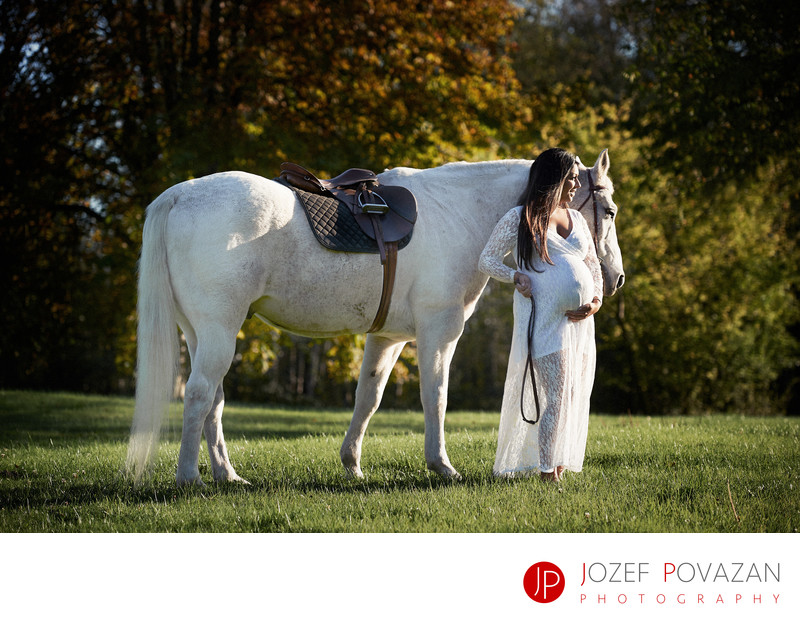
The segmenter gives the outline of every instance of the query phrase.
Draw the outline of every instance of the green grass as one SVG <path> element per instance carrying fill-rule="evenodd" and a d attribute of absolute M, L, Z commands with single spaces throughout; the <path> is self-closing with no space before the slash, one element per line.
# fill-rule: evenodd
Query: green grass
<path fill-rule="evenodd" d="M 800 524 L 800 418 L 722 416 L 645 418 L 596 415 L 591 418 L 584 472 L 570 475 L 559 485 L 546 485 L 537 479 L 497 480 L 491 476 L 497 432 L 497 413 L 450 412 L 447 421 L 447 449 L 463 480 L 449 482 L 426 470 L 423 454 L 423 419 L 419 412 L 379 411 L 371 423 L 362 451 L 363 480 L 346 479 L 337 454 L 350 417 L 350 410 L 319 410 L 227 405 L 225 413 L 225 431 L 232 463 L 253 486 L 211 484 L 206 453 L 201 454 L 201 473 L 209 484 L 205 489 L 176 489 L 174 479 L 179 442 L 181 405 L 174 404 L 153 477 L 141 487 L 131 486 L 121 474 L 133 404 L 131 399 L 70 394 L 0 391 L 0 531 L 5 532 L 736 532 L 796 532 Z"/>

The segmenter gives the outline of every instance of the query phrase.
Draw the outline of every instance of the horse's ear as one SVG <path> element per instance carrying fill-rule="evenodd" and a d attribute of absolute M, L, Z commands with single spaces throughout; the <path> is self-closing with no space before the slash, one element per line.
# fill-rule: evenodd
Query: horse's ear
<path fill-rule="evenodd" d="M 596 162 L 592 168 L 596 175 L 598 180 L 604 177 L 607 173 L 610 167 L 610 159 L 608 153 L 608 149 L 604 149 L 598 157 Z"/>

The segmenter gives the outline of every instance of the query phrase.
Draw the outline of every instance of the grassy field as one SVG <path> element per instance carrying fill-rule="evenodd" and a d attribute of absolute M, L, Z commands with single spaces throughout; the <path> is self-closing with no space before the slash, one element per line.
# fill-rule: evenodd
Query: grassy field
<path fill-rule="evenodd" d="M 0 391 L 0 532 L 796 532 L 800 524 L 800 418 L 722 416 L 645 418 L 596 415 L 591 418 L 584 472 L 568 475 L 561 485 L 546 485 L 537 479 L 497 480 L 491 476 L 498 419 L 495 413 L 451 412 L 446 423 L 449 457 L 464 479 L 450 482 L 426 471 L 423 453 L 423 422 L 421 412 L 379 411 L 363 443 L 363 480 L 346 479 L 337 454 L 350 417 L 349 410 L 323 410 L 227 405 L 225 413 L 225 431 L 232 463 L 251 486 L 209 484 L 205 489 L 176 489 L 174 482 L 180 432 L 181 405 L 174 404 L 153 478 L 141 487 L 132 487 L 121 474 L 133 404 L 131 399 L 68 394 Z M 201 454 L 201 474 L 210 482 L 206 453 Z"/>

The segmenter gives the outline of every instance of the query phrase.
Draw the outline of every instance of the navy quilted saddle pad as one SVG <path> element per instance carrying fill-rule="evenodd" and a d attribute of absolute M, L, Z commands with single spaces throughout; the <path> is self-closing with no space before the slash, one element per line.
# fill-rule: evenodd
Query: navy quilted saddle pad
<path fill-rule="evenodd" d="M 377 242 L 372 238 L 362 231 L 347 205 L 330 196 L 315 194 L 292 187 L 304 208 L 307 219 L 317 240 L 326 248 L 337 251 L 356 253 L 379 253 Z M 413 231 L 396 243 L 399 250 L 405 247 L 411 239 Z"/>

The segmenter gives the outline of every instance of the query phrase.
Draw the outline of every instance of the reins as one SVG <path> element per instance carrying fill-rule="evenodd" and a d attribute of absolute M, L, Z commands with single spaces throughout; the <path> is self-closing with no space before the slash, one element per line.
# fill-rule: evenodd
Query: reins
<path fill-rule="evenodd" d="M 603 261 L 599 257 L 599 224 L 598 209 L 595 192 L 603 190 L 603 187 L 595 185 L 591 174 L 591 170 L 587 170 L 587 176 L 589 184 L 589 190 L 593 208 L 594 221 L 593 238 L 596 253 L 600 261 Z M 579 212 L 589 200 L 589 196 L 587 196 L 576 210 Z"/>
<path fill-rule="evenodd" d="M 532 293 L 530 297 L 531 309 L 528 325 L 527 334 L 528 349 L 525 370 L 523 375 L 522 388 L 520 399 L 520 410 L 523 421 L 532 425 L 536 424 L 540 417 L 540 404 L 536 384 L 532 353 L 535 318 L 535 301 Z M 595 193 L 604 187 L 595 186 L 590 170 L 587 170 L 590 196 L 587 196 L 577 209 L 579 213 L 591 196 L 594 218 L 594 224 L 593 239 L 598 260 L 602 261 L 599 257 L 599 223 L 597 202 Z M 526 380 L 530 373 L 536 413 L 535 419 L 531 420 L 526 416 L 524 404 Z"/>
<path fill-rule="evenodd" d="M 535 319 L 535 301 L 532 293 L 530 297 L 531 311 L 528 324 L 527 335 L 528 350 L 525 369 L 522 382 L 522 391 L 520 397 L 520 410 L 523 421 L 532 425 L 538 422 L 540 415 L 540 406 L 536 383 L 532 354 L 533 338 Z M 524 399 L 525 397 L 525 387 L 528 375 L 530 374 L 536 410 L 536 415 L 534 420 L 528 419 L 525 413 Z"/>

